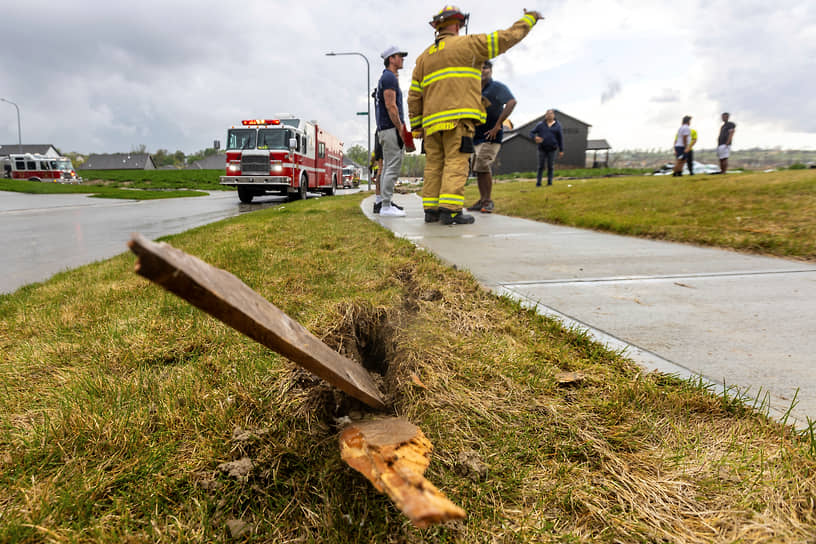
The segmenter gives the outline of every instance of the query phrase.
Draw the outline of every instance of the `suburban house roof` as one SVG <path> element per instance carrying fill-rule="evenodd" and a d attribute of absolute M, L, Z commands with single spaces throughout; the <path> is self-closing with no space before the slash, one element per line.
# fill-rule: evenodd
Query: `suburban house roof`
<path fill-rule="evenodd" d="M 359 168 L 363 168 L 363 166 L 357 163 L 351 159 L 346 155 L 344 155 L 343 158 L 343 166 L 354 166 Z"/>
<path fill-rule="evenodd" d="M 226 153 L 216 153 L 218 154 L 211 155 L 199 160 L 195 161 L 186 168 L 190 169 L 224 170 L 226 165 Z"/>
<path fill-rule="evenodd" d="M 58 156 L 60 155 L 59 151 L 51 144 L 22 144 L 22 153 L 38 154 L 47 155 L 51 151 L 51 155 Z M 20 147 L 16 144 L 7 144 L 5 145 L 0 145 L 0 156 L 6 156 L 10 154 L 15 154 L 20 153 Z"/>
<path fill-rule="evenodd" d="M 608 142 L 604 139 L 593 139 L 591 140 L 587 140 L 587 150 L 593 151 L 596 150 L 605 150 L 612 149 Z"/>
<path fill-rule="evenodd" d="M 518 126 L 510 131 L 505 130 L 505 134 L 519 134 L 528 135 L 531 130 L 540 122 L 544 120 L 545 113 L 528 122 Z M 559 110 L 554 109 L 556 120 L 568 119 L 573 122 L 590 128 L 592 125 L 564 113 Z"/>
<path fill-rule="evenodd" d="M 99 170 L 150 169 L 155 169 L 156 167 L 152 157 L 146 153 L 116 153 L 114 154 L 91 154 L 80 168 L 86 170 L 92 169 Z"/>

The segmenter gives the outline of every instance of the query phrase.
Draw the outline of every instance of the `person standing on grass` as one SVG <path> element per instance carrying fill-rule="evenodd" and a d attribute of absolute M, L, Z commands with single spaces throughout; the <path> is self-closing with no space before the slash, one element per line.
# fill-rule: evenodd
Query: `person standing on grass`
<path fill-rule="evenodd" d="M 688 152 L 691 139 L 690 116 L 683 116 L 681 127 L 678 129 L 674 143 L 675 156 L 676 158 L 675 165 L 673 171 L 673 177 L 681 177 L 684 164 L 686 160 L 686 155 Z"/>
<path fill-rule="evenodd" d="M 694 156 L 693 147 L 696 143 L 698 138 L 697 131 L 691 127 L 690 132 L 690 141 L 687 154 L 686 152 L 686 160 L 689 172 L 689 175 L 694 175 L 693 166 Z"/>
<path fill-rule="evenodd" d="M 564 154 L 563 135 L 563 131 L 561 125 L 555 117 L 554 109 L 550 109 L 545 112 L 545 117 L 544 121 L 538 123 L 530 133 L 530 137 L 532 137 L 538 145 L 538 165 L 536 177 L 536 187 L 542 186 L 542 177 L 545 166 L 547 170 L 548 186 L 553 184 L 555 154 L 558 152 L 558 157 L 562 158 Z"/>
<path fill-rule="evenodd" d="M 408 54 L 395 46 L 391 46 L 381 53 L 385 67 L 378 84 L 376 105 L 379 110 L 377 116 L 377 132 L 379 141 L 382 147 L 383 165 L 380 176 L 380 189 L 381 199 L 380 216 L 404 217 L 405 213 L 399 206 L 393 205 L 392 199 L 396 182 L 400 173 L 404 153 L 403 149 L 404 145 L 402 138 L 405 131 L 403 108 L 403 96 L 399 86 L 398 72 L 403 66 L 404 58 Z"/>
<path fill-rule="evenodd" d="M 727 172 L 728 164 L 728 159 L 730 155 L 730 149 L 735 129 L 735 124 L 729 121 L 730 113 L 724 112 L 721 117 L 723 122 L 718 137 L 718 145 L 717 152 L 720 163 L 720 174 L 724 174 Z"/>
<path fill-rule="evenodd" d="M 476 126 L 473 140 L 474 146 L 474 153 L 472 157 L 472 171 L 476 174 L 480 197 L 479 201 L 466 209 L 470 211 L 479 211 L 483 213 L 492 213 L 494 209 L 494 204 L 492 200 L 492 187 L 493 183 L 491 166 L 495 160 L 500 149 L 503 135 L 503 125 L 518 103 L 506 85 L 492 79 L 492 62 L 488 60 L 483 63 L 481 72 L 482 92 L 483 102 L 486 108 L 486 123 Z"/>

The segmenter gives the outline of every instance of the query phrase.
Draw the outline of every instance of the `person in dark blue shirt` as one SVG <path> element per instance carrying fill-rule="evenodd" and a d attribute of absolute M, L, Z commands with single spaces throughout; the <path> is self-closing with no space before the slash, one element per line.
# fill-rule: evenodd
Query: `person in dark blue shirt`
<path fill-rule="evenodd" d="M 480 195 L 480 199 L 468 208 L 469 211 L 480 211 L 484 213 L 492 213 L 494 209 L 494 204 L 492 200 L 492 187 L 493 183 L 491 166 L 500 150 L 503 134 L 503 124 L 515 108 L 517 101 L 506 85 L 492 79 L 492 63 L 488 60 L 482 65 L 482 100 L 486 108 L 486 120 L 484 124 L 476 126 L 473 140 L 474 146 L 474 153 L 472 157 L 471 169 L 476 174 Z"/>
<path fill-rule="evenodd" d="M 530 137 L 532 137 L 538 145 L 538 160 L 537 179 L 536 186 L 540 187 L 542 183 L 542 176 L 544 168 L 547 167 L 548 186 L 552 185 L 554 170 L 554 165 L 556 150 L 560 159 L 564 155 L 563 134 L 562 127 L 555 117 L 554 109 L 550 109 L 545 112 L 545 120 L 537 124 L 530 133 Z"/>
<path fill-rule="evenodd" d="M 376 98 L 375 102 L 378 140 L 382 147 L 383 161 L 383 167 L 380 174 L 380 195 L 379 210 L 379 216 L 387 216 L 404 217 L 405 213 L 400 206 L 395 205 L 392 201 L 395 185 L 399 175 L 404 153 L 402 136 L 405 132 L 403 106 L 403 98 L 398 79 L 398 72 L 403 66 L 403 61 L 407 53 L 395 46 L 391 46 L 381 53 L 385 68 L 378 83 Z"/>

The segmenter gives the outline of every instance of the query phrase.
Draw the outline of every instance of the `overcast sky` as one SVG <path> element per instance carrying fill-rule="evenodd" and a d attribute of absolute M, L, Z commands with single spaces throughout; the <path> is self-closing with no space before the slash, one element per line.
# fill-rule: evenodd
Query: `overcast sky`
<path fill-rule="evenodd" d="M 399 78 L 406 96 L 416 56 L 431 43 L 434 34 L 427 21 L 443 6 L 439 0 L 400 2 L 357 0 L 297 2 L 274 0 L 215 1 L 147 0 L 131 4 L 96 0 L 6 2 L 0 14 L 0 96 L 20 105 L 23 143 L 51 143 L 64 152 L 126 152 L 137 148 L 181 150 L 188 154 L 225 140 L 226 129 L 244 119 L 268 117 L 284 111 L 315 120 L 350 145 L 367 145 L 367 121 L 355 112 L 367 110 L 365 61 L 357 56 L 326 57 L 328 51 L 358 51 L 369 57 L 372 88 L 383 70 L 380 52 L 392 43 L 410 52 Z M 683 115 L 689 114 L 700 135 L 698 148 L 714 148 L 722 111 L 729 111 L 737 127 L 733 148 L 770 147 L 816 150 L 816 1 L 711 0 L 678 2 L 670 0 L 551 0 L 547 2 L 472 0 L 459 6 L 471 14 L 470 34 L 507 28 L 528 9 L 539 9 L 545 16 L 523 42 L 495 60 L 494 78 L 508 85 L 519 103 L 511 118 L 517 124 L 527 122 L 552 107 L 592 125 L 589 138 L 606 138 L 615 149 L 669 149 Z M 17 115 L 14 106 L 0 102 L 0 145 L 17 143 Z"/>

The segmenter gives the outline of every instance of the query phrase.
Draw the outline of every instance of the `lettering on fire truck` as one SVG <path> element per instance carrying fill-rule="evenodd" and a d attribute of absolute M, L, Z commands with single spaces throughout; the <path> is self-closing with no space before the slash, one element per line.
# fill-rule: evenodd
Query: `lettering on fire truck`
<path fill-rule="evenodd" d="M 268 119 L 256 119 L 242 120 L 241 126 L 229 128 L 227 135 L 225 175 L 220 178 L 220 185 L 237 187 L 239 199 L 245 203 L 251 202 L 254 197 L 267 194 L 277 194 L 296 199 L 305 199 L 310 191 L 333 195 L 342 182 L 343 145 L 340 140 L 321 128 L 316 121 L 308 121 L 287 114 Z"/>

